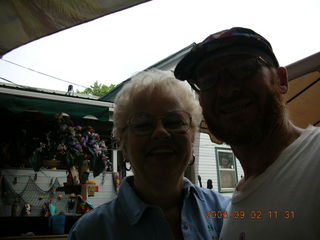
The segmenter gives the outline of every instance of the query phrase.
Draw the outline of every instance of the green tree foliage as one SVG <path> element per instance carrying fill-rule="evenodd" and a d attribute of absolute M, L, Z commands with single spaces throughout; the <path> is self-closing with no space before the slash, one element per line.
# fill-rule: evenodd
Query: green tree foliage
<path fill-rule="evenodd" d="M 92 85 L 88 88 L 87 88 L 83 91 L 82 92 L 77 90 L 77 93 L 83 94 L 92 95 L 100 97 L 104 95 L 110 91 L 117 86 L 116 84 L 112 84 L 108 86 L 103 84 L 99 84 L 96 80 L 93 85 Z"/>

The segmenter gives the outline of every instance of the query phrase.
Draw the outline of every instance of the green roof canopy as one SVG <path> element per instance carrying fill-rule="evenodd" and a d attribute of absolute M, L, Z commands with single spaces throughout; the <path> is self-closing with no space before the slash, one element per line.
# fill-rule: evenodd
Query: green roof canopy
<path fill-rule="evenodd" d="M 6 108 L 10 111 L 15 113 L 24 112 L 39 112 L 48 115 L 54 115 L 61 112 L 68 114 L 72 117 L 97 119 L 97 120 L 105 122 L 109 121 L 109 108 L 114 105 L 111 103 L 77 97 L 53 94 L 27 91 L 20 90 L 16 89 L 12 89 L 0 88 L 0 107 Z"/>

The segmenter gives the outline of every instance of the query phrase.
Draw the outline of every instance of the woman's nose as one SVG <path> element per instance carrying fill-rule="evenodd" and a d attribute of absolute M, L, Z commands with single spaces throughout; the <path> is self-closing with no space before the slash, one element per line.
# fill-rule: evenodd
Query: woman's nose
<path fill-rule="evenodd" d="M 170 133 L 164 126 L 162 121 L 160 120 L 162 119 L 158 119 L 156 123 L 155 127 L 152 133 L 151 138 L 166 138 L 170 137 L 171 134 Z"/>

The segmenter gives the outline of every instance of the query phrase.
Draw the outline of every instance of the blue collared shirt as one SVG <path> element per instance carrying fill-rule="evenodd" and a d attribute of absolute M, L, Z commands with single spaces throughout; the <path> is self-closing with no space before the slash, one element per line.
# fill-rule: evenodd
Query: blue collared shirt
<path fill-rule="evenodd" d="M 74 225 L 69 234 L 69 240 L 103 240 L 123 240 L 128 239 L 151 240 L 162 240 L 173 239 L 173 235 L 169 224 L 165 219 L 163 211 L 157 206 L 146 204 L 137 196 L 132 188 L 125 178 L 120 187 L 118 197 L 110 202 L 103 204 L 81 217 Z M 201 188 L 192 184 L 187 178 L 184 178 L 184 196 L 181 217 L 181 228 L 184 240 L 218 239 L 222 226 L 223 219 L 217 217 L 213 218 L 207 211 L 225 211 L 230 199 L 216 193 L 208 189 Z"/>

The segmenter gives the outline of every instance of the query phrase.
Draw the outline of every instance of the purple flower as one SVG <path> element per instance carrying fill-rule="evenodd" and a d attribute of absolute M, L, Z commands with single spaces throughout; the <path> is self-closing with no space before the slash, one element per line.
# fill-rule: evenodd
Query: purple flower
<path fill-rule="evenodd" d="M 99 146 L 100 145 L 94 144 L 93 147 L 96 154 L 98 155 L 102 154 L 102 152 Z"/>
<path fill-rule="evenodd" d="M 80 145 L 79 143 L 75 145 L 75 148 L 79 150 L 80 151 L 82 151 L 82 148 L 81 143 Z"/>
<path fill-rule="evenodd" d="M 88 136 L 84 136 L 86 137 L 82 137 L 80 138 L 80 142 L 85 148 L 88 141 Z"/>

